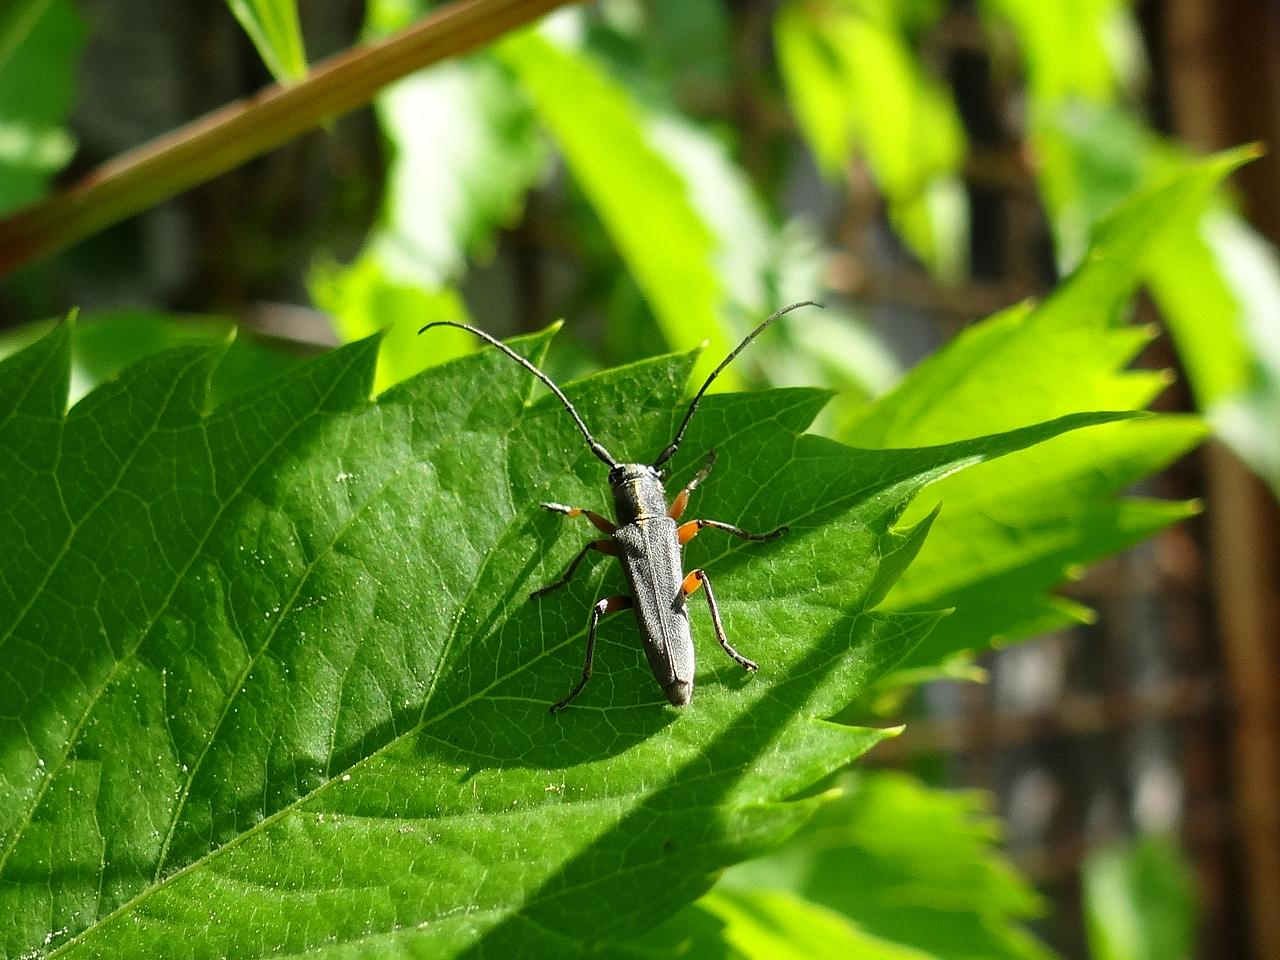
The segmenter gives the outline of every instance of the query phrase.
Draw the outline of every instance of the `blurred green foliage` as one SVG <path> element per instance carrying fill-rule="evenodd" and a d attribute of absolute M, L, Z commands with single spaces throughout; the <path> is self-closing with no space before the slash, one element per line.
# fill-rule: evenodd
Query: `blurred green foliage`
<path fill-rule="evenodd" d="M 272 74 L 281 84 L 296 80 L 306 75 L 307 66 L 296 0 L 227 0 L 228 5 L 251 39 Z"/>
<path fill-rule="evenodd" d="M 828 177 L 841 178 L 854 151 L 863 153 L 887 202 L 892 221 L 912 250 L 944 280 L 957 280 L 965 273 L 968 232 L 967 206 L 959 173 L 965 154 L 965 138 L 956 109 L 947 91 L 922 63 L 919 50 L 911 41 L 936 21 L 943 9 L 940 3 L 915 0 L 788 0 L 778 11 L 775 33 L 780 69 L 794 113 L 821 169 Z"/>
<path fill-rule="evenodd" d="M 712 894 L 658 933 L 655 937 L 678 937 L 704 923 L 701 915 L 709 913 L 725 924 L 720 933 L 743 957 L 763 959 L 773 956 L 774 942 L 807 944 L 813 935 L 829 927 L 839 931 L 833 948 L 846 938 L 851 952 L 814 954 L 818 956 L 932 958 L 939 960 L 1047 960 L 1053 955 L 1020 926 L 1043 911 L 1041 900 L 998 853 L 999 827 L 980 793 L 935 791 L 900 773 L 875 772 L 842 778 L 828 801 L 787 846 L 774 855 L 732 868 Z M 756 925 L 770 929 L 772 939 L 759 936 Z M 814 915 L 805 912 L 807 904 L 820 908 Z"/>
<path fill-rule="evenodd" d="M 1179 844 L 1170 837 L 1148 836 L 1135 841 L 1101 848 L 1087 857 L 1083 870 L 1084 899 L 1090 954 L 1093 960 L 1185 960 L 1193 955 L 1195 940 L 1196 898 L 1193 873 Z"/>
<path fill-rule="evenodd" d="M 65 124 L 74 102 L 76 61 L 84 40 L 84 27 L 71 0 L 50 0 L 44 4 L 23 0 L 5 8 L 0 20 L 0 215 L 41 197 L 51 177 L 70 160 L 74 146 Z"/>

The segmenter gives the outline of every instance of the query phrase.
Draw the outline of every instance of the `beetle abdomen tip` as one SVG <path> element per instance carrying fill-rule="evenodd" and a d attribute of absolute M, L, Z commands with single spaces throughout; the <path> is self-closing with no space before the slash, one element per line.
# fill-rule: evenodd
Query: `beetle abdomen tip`
<path fill-rule="evenodd" d="M 683 681 L 676 681 L 663 688 L 666 694 L 670 703 L 675 706 L 683 706 L 689 704 L 691 700 L 693 686 L 691 682 Z"/>

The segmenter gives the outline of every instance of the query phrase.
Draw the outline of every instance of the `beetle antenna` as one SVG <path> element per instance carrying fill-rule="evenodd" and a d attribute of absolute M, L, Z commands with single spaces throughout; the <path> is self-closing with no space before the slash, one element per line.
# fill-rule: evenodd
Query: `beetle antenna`
<path fill-rule="evenodd" d="M 753 341 L 766 329 L 782 316 L 801 307 L 808 306 L 822 308 L 822 304 L 811 301 L 800 301 L 777 310 L 750 332 L 719 364 L 696 393 L 672 441 L 655 460 L 653 467 L 658 468 L 677 452 L 685 432 L 696 410 L 701 399 L 711 384 L 724 369 Z"/>
<path fill-rule="evenodd" d="M 530 361 L 484 331 L 465 323 L 445 320 L 425 324 L 418 332 L 420 334 L 433 327 L 445 325 L 465 330 L 479 337 L 502 352 L 522 366 L 548 387 L 564 405 L 588 443 L 591 452 L 611 468 L 616 467 L 617 462 L 602 445 L 594 438 L 571 402 L 550 377 Z"/>

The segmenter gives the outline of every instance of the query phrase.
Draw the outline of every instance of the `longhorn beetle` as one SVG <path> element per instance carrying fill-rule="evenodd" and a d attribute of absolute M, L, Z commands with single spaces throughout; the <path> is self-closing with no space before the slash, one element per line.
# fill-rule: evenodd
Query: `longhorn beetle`
<path fill-rule="evenodd" d="M 726 637 L 710 579 L 702 568 L 683 575 L 680 548 L 707 526 L 750 541 L 772 541 L 789 531 L 786 525 L 764 534 L 753 534 L 731 524 L 715 520 L 699 519 L 677 524 L 693 491 L 708 477 L 717 456 L 713 447 L 691 481 L 668 503 L 660 467 L 676 453 L 701 399 L 713 381 L 753 340 L 782 315 L 803 306 L 821 306 L 808 300 L 777 310 L 754 329 L 719 364 L 695 394 L 673 438 L 652 464 L 618 462 L 592 435 L 572 403 L 550 377 L 530 361 L 480 329 L 461 322 L 435 321 L 420 328 L 419 334 L 442 324 L 467 330 L 503 352 L 547 386 L 563 404 L 587 442 L 592 453 L 609 467 L 608 479 L 615 505 L 616 523 L 590 510 L 556 503 L 541 503 L 542 508 L 571 517 L 584 516 L 609 539 L 593 540 L 583 547 L 558 579 L 530 595 L 533 600 L 566 585 L 588 552 L 595 551 L 619 558 L 632 595 L 603 598 L 592 608 L 582 676 L 566 697 L 551 706 L 552 714 L 567 705 L 579 695 L 591 676 L 597 628 L 603 615 L 633 607 L 650 668 L 672 706 L 688 705 L 692 695 L 695 656 L 685 598 L 703 586 L 717 640 L 727 655 L 749 672 L 759 666 L 735 650 Z"/>

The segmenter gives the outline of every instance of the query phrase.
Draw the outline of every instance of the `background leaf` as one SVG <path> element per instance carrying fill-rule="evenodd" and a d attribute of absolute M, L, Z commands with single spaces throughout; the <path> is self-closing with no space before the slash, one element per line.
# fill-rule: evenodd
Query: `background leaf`
<path fill-rule="evenodd" d="M 927 631 L 936 615 L 869 612 L 917 550 L 928 523 L 892 530 L 911 495 L 942 473 L 1105 418 L 1095 414 L 934 449 L 863 452 L 800 434 L 823 400 L 814 390 L 710 398 L 687 438 L 690 453 L 717 445 L 721 469 L 699 493 L 697 509 L 763 529 L 786 520 L 793 533 L 773 546 L 695 540 L 687 560 L 714 575 L 730 634 L 765 667 L 749 678 L 723 657 L 707 656 L 693 710 L 667 711 L 626 622 L 605 623 L 595 679 L 572 710 L 552 718 L 545 711 L 578 673 L 586 605 L 621 585 L 615 567 L 602 564 L 559 595 L 532 604 L 527 593 L 560 571 L 582 536 L 535 506 L 548 497 L 601 506 L 601 471 L 554 400 L 531 404 L 528 376 L 493 350 L 433 369 L 369 401 L 377 343 L 369 340 L 329 354 L 211 409 L 206 387 L 220 351 L 199 345 L 151 355 L 64 412 L 70 332 L 66 325 L 0 364 L 0 413 L 7 552 L 0 559 L 0 914 L 12 919 L 0 943 L 10 958 L 51 947 L 61 957 L 295 953 L 341 957 L 401 947 L 440 956 L 571 947 L 632 937 L 706 890 L 716 870 L 774 845 L 808 816 L 817 801 L 784 802 L 863 751 L 882 734 L 824 722 Z M 659 449 L 672 430 L 692 358 L 675 356 L 595 376 L 569 388 L 603 440 L 633 454 Z M 674 480 L 688 477 L 699 458 L 684 454 Z"/>
<path fill-rule="evenodd" d="M 859 960 L 929 960 L 929 955 L 870 935 L 836 912 L 783 891 L 718 887 L 698 901 L 697 906 L 676 918 L 689 927 L 680 929 L 688 956 L 703 958 L 720 957 L 747 960 L 842 960 L 855 957 Z"/>
<path fill-rule="evenodd" d="M 992 26 L 1010 26 L 1020 48 L 1030 94 L 1031 132 L 1042 196 L 1053 220 L 1059 263 L 1069 270 L 1081 260 L 1093 228 L 1133 191 L 1156 184 L 1191 160 L 1186 149 L 1161 136 L 1125 102 L 1137 86 L 1144 64 L 1134 22 L 1123 0 L 1092 0 L 1071 6 L 984 0 L 983 10 Z M 1164 245 L 1162 256 L 1147 258 L 1145 279 L 1174 340 L 1198 405 L 1219 436 L 1280 495 L 1280 435 L 1274 428 L 1280 414 L 1280 255 L 1239 215 L 1221 191 L 1212 204 L 1169 211 L 1172 223 L 1162 228 L 1180 237 Z"/>
<path fill-rule="evenodd" d="M 789 0 L 778 12 L 774 30 L 780 71 L 791 106 L 821 169 L 830 179 L 841 177 L 854 151 L 863 154 L 887 203 L 894 227 L 913 252 L 942 279 L 957 280 L 967 269 L 968 208 L 959 174 L 967 143 L 957 110 L 944 88 L 926 72 L 908 34 L 941 14 L 939 5 L 904 2 L 865 3 L 854 0 L 815 3 L 807 0 Z"/>
<path fill-rule="evenodd" d="M 1084 898 L 1090 953 L 1093 960 L 1178 960 L 1192 956 L 1195 945 L 1195 901 L 1194 878 L 1184 856 L 1174 839 L 1148 836 L 1130 844 L 1114 845 L 1091 854 L 1083 868 Z"/>
<path fill-rule="evenodd" d="M 669 346 L 685 350 L 709 341 L 699 371 L 704 377 L 732 345 L 720 319 L 726 293 L 714 268 L 718 253 L 714 234 L 695 209 L 683 180 L 652 143 L 641 119 L 643 112 L 627 92 L 586 56 L 558 44 L 535 32 L 527 32 L 504 39 L 497 47 L 497 56 L 515 73 L 579 187 L 590 200 L 649 305 Z M 733 371 L 727 371 L 727 385 L 734 383 Z"/>
<path fill-rule="evenodd" d="M 1053 955 L 1021 926 L 1044 910 L 1039 898 L 998 853 L 999 823 L 987 810 L 984 794 L 933 790 L 900 773 L 872 772 L 842 776 L 830 793 L 837 794 L 778 853 L 731 868 L 714 890 L 642 941 L 645 946 L 677 952 L 683 945 L 691 956 L 766 960 L 775 956 L 864 957 L 879 960 L 1047 960 Z"/>
<path fill-rule="evenodd" d="M 13 0 L 0 9 L 0 68 L 3 68 L 5 62 L 12 52 L 24 41 L 34 25 L 49 4 L 50 0 Z"/>
<path fill-rule="evenodd" d="M 432 365 L 475 349 L 476 340 L 460 331 L 441 329 L 425 341 L 417 336 L 419 327 L 436 320 L 466 321 L 469 315 L 458 291 L 470 258 L 483 260 L 492 254 L 499 231 L 518 220 L 527 192 L 544 173 L 549 158 L 532 113 L 515 88 L 513 77 L 489 56 L 479 54 L 416 73 L 386 90 L 375 99 L 375 113 L 391 152 L 386 197 L 378 223 L 360 256 L 349 266 L 324 261 L 315 267 L 309 286 L 314 302 L 333 317 L 338 334 L 350 342 L 385 330 L 376 382 L 379 391 Z M 423 5 L 382 1 L 369 4 L 365 33 L 381 37 L 408 25 Z"/>
<path fill-rule="evenodd" d="M 296 0 L 227 0 L 228 5 L 253 42 L 264 62 L 278 82 L 287 83 L 301 79 L 307 75 L 307 66 Z"/>
<path fill-rule="evenodd" d="M 922 668 L 995 641 L 1010 642 L 1090 617 L 1079 605 L 1046 595 L 1074 568 L 1131 544 L 1190 513 L 1195 506 L 1138 498 L 1116 499 L 1116 493 L 1196 445 L 1205 429 L 1191 417 L 1163 417 L 1099 427 L 941 481 L 913 510 L 913 517 L 928 511 L 937 498 L 944 505 L 932 537 L 888 598 L 890 607 L 953 606 L 957 609 L 908 660 L 907 667 Z M 1094 247 L 1077 272 L 1040 307 L 1018 306 L 972 326 L 910 373 L 900 386 L 872 405 L 845 436 L 856 445 L 925 444 L 974 432 L 990 432 L 1084 408 L 1143 409 L 1168 382 L 1165 372 L 1123 369 L 1148 341 L 1152 332 L 1123 323 L 1124 310 L 1147 266 L 1179 238 L 1173 227 L 1182 211 L 1203 209 L 1218 181 L 1245 158 L 1237 151 L 1194 165 L 1129 201 L 1099 228 Z"/>
<path fill-rule="evenodd" d="M 64 125 L 72 106 L 77 60 L 85 32 L 70 0 L 51 0 L 46 4 L 23 4 L 8 13 L 22 19 L 8 24 L 9 56 L 0 55 L 0 213 L 7 212 L 41 197 L 52 174 L 62 168 L 72 156 L 73 145 Z"/>

